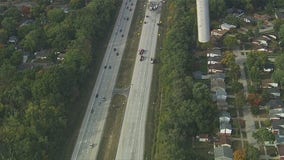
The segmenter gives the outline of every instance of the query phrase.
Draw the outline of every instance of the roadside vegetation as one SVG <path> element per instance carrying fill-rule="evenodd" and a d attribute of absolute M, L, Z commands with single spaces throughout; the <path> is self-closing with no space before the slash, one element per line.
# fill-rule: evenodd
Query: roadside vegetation
<path fill-rule="evenodd" d="M 169 1 L 168 8 L 171 14 L 166 23 L 170 23 L 163 44 L 163 48 L 160 54 L 160 65 L 159 81 L 161 93 L 160 106 L 161 104 L 157 133 L 155 154 L 154 159 L 198 159 L 207 159 L 193 151 L 192 138 L 201 133 L 206 133 L 213 134 L 213 131 L 217 123 L 216 118 L 217 113 L 216 107 L 211 101 L 211 97 L 209 89 L 207 85 L 203 83 L 194 81 L 191 76 L 193 61 L 193 50 L 196 46 L 196 34 L 194 34 L 196 28 L 195 23 L 195 10 L 194 1 L 185 0 L 183 1 Z"/>
<path fill-rule="evenodd" d="M 0 31 L 0 92 L 0 159 L 20 159 L 25 160 L 50 159 L 57 159 L 62 156 L 64 145 L 70 136 L 70 132 L 78 126 L 73 124 L 81 120 L 73 116 L 72 112 L 84 112 L 85 106 L 75 106 L 80 99 L 86 82 L 91 74 L 92 69 L 98 55 L 97 51 L 102 41 L 110 30 L 115 16 L 116 11 L 119 7 L 121 1 L 105 0 L 92 0 L 86 6 L 85 1 L 81 0 L 77 1 L 71 0 L 69 13 L 65 13 L 60 9 L 51 9 L 46 1 L 39 1 L 37 6 L 33 7 L 27 14 L 28 17 L 23 17 L 18 9 L 12 6 L 0 9 L 5 10 L 5 14 L 0 17 L 1 22 Z M 48 54 L 46 59 L 36 59 L 34 52 L 38 52 L 43 50 L 47 50 Z M 21 20 L 32 19 L 32 23 L 19 27 Z M 22 65 L 22 56 L 26 53 L 29 57 L 26 64 Z M 12 35 L 17 37 L 17 42 L 7 42 Z M 59 53 L 64 55 L 63 63 L 57 59 Z M 31 65 L 34 67 L 27 69 L 24 65 Z"/>

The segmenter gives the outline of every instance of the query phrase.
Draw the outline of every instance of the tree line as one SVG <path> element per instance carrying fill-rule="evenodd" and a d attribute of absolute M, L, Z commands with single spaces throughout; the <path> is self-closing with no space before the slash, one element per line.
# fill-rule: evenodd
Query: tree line
<path fill-rule="evenodd" d="M 195 1 L 189 0 L 183 0 L 181 1 L 169 1 L 168 7 L 172 19 L 167 22 L 170 26 L 166 33 L 166 36 L 163 43 L 163 49 L 160 54 L 161 64 L 159 77 L 161 93 L 161 107 L 156 142 L 155 159 L 177 159 L 181 160 L 190 159 L 203 159 L 202 155 L 198 155 L 193 151 L 192 138 L 201 133 L 207 133 L 211 134 L 217 125 L 217 112 L 216 105 L 212 103 L 209 86 L 204 83 L 195 81 L 191 76 L 193 69 L 194 60 L 193 55 L 193 50 L 196 46 L 196 14 L 195 5 Z"/>
<path fill-rule="evenodd" d="M 36 67 L 30 70 L 19 70 L 19 66 L 22 62 L 22 53 L 15 49 L 14 45 L 8 45 L 0 49 L 0 133 L 0 159 L 21 160 L 34 160 L 57 159 L 58 152 L 62 150 L 59 146 L 66 141 L 65 130 L 70 120 L 68 116 L 71 104 L 78 100 L 82 86 L 87 79 L 94 60 L 97 48 L 100 41 L 109 30 L 115 16 L 116 11 L 120 5 L 120 1 L 110 0 L 93 0 L 86 6 L 77 7 L 65 15 L 62 10 L 58 9 L 46 10 L 44 5 L 33 8 L 32 12 L 39 13 L 34 15 L 35 23 L 19 29 L 12 28 L 9 30 L 5 30 L 6 17 L 2 19 L 2 33 L 9 34 L 9 32 L 16 34 L 20 37 L 20 44 L 25 51 L 33 52 L 39 49 L 51 49 L 57 51 L 65 52 L 65 60 L 61 63 L 54 65 L 47 69 Z M 14 14 L 17 11 L 8 13 Z"/>

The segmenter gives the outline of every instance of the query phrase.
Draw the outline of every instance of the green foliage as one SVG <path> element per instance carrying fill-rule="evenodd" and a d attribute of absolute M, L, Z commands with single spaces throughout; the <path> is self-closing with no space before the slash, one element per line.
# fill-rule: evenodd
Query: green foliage
<path fill-rule="evenodd" d="M 78 9 L 83 7 L 85 3 L 85 0 L 70 0 L 70 3 L 69 4 L 72 9 Z"/>
<path fill-rule="evenodd" d="M 160 73 L 160 82 L 162 90 L 162 96 L 161 113 L 159 119 L 159 125 L 157 139 L 157 143 L 155 159 L 194 159 L 200 158 L 202 157 L 192 152 L 191 137 L 201 133 L 211 133 L 216 125 L 216 114 L 216 106 L 211 101 L 210 92 L 208 86 L 202 83 L 195 83 L 190 76 L 192 71 L 194 60 L 190 53 L 196 46 L 196 35 L 194 34 L 196 27 L 193 9 L 188 4 L 191 2 L 188 0 L 181 1 L 171 1 L 169 6 L 175 6 L 173 23 L 167 33 L 163 43 L 164 48 L 160 55 L 161 60 Z M 203 118 L 205 114 L 207 118 Z"/>
<path fill-rule="evenodd" d="M 259 160 L 260 151 L 256 148 L 250 145 L 249 144 L 246 148 L 246 159 L 249 160 Z"/>
<path fill-rule="evenodd" d="M 226 8 L 225 4 L 225 0 L 210 0 L 209 3 L 210 13 L 210 17 L 212 17 L 214 19 L 219 19 L 225 15 Z"/>
<path fill-rule="evenodd" d="M 64 20 L 65 16 L 65 14 L 63 10 L 61 9 L 52 9 L 47 12 L 47 16 L 48 20 L 52 23 L 59 23 Z"/>
<path fill-rule="evenodd" d="M 16 30 L 18 23 L 16 19 L 11 17 L 6 17 L 2 20 L 1 25 L 6 31 L 7 31 L 9 36 L 14 35 L 16 32 Z"/>
<path fill-rule="evenodd" d="M 275 139 L 275 137 L 273 133 L 267 129 L 265 128 L 262 128 L 258 129 L 255 133 L 254 131 L 253 136 L 258 142 L 259 143 L 264 144 L 265 141 L 273 142 Z"/>
<path fill-rule="evenodd" d="M 87 80 L 93 57 L 94 52 L 100 43 L 100 41 L 109 30 L 119 5 L 120 1 L 106 0 L 96 0 L 90 1 L 88 6 L 79 10 L 74 10 L 69 14 L 63 14 L 61 9 L 57 9 L 47 12 L 45 5 L 50 1 L 40 0 L 41 5 L 32 8 L 32 16 L 36 23 L 18 27 L 17 13 L 8 11 L 9 16 L 5 17 L 1 23 L 2 29 L 0 29 L 0 42 L 5 42 L 10 34 L 17 34 L 20 40 L 20 45 L 24 50 L 32 53 L 39 50 L 48 49 L 51 51 L 60 51 L 65 53 L 65 59 L 62 63 L 54 65 L 44 69 L 37 67 L 30 70 L 18 70 L 19 66 L 22 62 L 22 51 L 16 51 L 14 45 L 8 45 L 0 49 L 0 145 L 0 159 L 43 160 L 49 160 L 58 159 L 63 146 L 66 142 L 66 128 L 69 121 L 67 115 L 71 112 L 70 105 L 77 100 L 82 84 Z M 54 54 L 50 54 L 49 59 L 56 63 Z"/>
<path fill-rule="evenodd" d="M 226 35 L 223 41 L 223 43 L 228 49 L 232 49 L 237 46 L 238 42 L 237 43 L 237 38 L 235 36 L 227 35 Z"/>

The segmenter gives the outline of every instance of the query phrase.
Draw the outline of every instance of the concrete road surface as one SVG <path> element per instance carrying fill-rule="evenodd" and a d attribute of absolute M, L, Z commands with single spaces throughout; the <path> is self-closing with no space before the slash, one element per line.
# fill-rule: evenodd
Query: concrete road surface
<path fill-rule="evenodd" d="M 136 0 L 131 0 L 131 4 L 128 0 L 123 0 L 123 2 L 110 39 L 97 79 L 85 114 L 77 140 L 76 144 L 74 148 L 71 160 L 87 160 L 96 159 L 98 152 L 98 147 L 101 141 L 103 130 L 106 119 L 111 98 L 119 68 L 121 61 L 122 55 L 124 51 L 126 41 L 135 8 L 136 4 Z"/>
<path fill-rule="evenodd" d="M 150 59 L 155 57 L 156 44 L 158 35 L 158 26 L 157 24 L 160 20 L 160 8 L 156 9 L 158 10 L 152 11 L 146 10 L 146 15 L 144 21 L 139 45 L 139 49 L 144 49 L 145 53 L 142 55 L 146 58 L 142 61 L 140 61 L 140 55 L 137 56 L 133 73 L 129 95 L 124 118 L 117 152 L 116 156 L 116 160 L 142 160 L 144 156 L 145 127 L 146 123 L 147 114 L 151 85 L 153 69 L 153 65 L 156 64 L 151 64 Z"/>

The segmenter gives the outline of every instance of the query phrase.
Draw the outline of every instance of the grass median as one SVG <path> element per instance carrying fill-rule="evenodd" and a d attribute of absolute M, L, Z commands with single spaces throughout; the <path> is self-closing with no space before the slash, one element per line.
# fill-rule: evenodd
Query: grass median
<path fill-rule="evenodd" d="M 114 95 L 112 99 L 104 129 L 103 138 L 99 147 L 99 153 L 97 159 L 102 160 L 106 160 L 115 159 L 117 149 L 124 115 L 125 109 L 126 107 L 127 97 L 119 95 Z M 118 88 L 128 88 L 130 85 L 136 57 L 137 53 L 140 36 L 136 33 L 141 33 L 142 26 L 140 22 L 144 17 L 145 13 L 145 6 L 146 1 L 144 0 L 142 1 L 138 1 L 133 18 L 128 37 L 126 46 L 121 63 L 115 87 Z M 114 106 L 120 106 L 118 107 L 112 107 Z"/>

